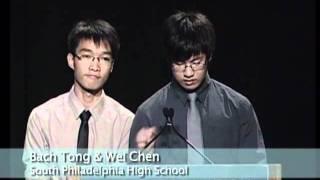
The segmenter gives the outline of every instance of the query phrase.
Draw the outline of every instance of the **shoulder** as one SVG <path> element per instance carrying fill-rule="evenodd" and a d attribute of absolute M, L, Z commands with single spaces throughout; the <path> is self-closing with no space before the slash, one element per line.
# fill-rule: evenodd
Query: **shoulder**
<path fill-rule="evenodd" d="M 58 111 L 63 108 L 63 106 L 67 99 L 69 93 L 65 93 L 50 99 L 34 108 L 32 110 L 30 114 L 30 116 L 40 116 L 45 118 L 45 117 L 50 115 L 53 112 Z"/>
<path fill-rule="evenodd" d="M 34 108 L 32 110 L 28 118 L 28 124 L 33 125 L 39 125 L 44 127 L 45 126 L 49 123 L 51 117 L 58 112 L 64 111 L 63 107 L 65 107 L 64 104 L 66 101 L 68 97 L 68 93 L 65 93 L 50 99 Z"/>
<path fill-rule="evenodd" d="M 146 100 L 138 107 L 138 111 L 151 111 L 155 109 L 159 109 L 164 103 L 167 97 L 169 89 L 171 88 L 171 83 L 169 83 L 163 87 L 156 92 Z"/>
<path fill-rule="evenodd" d="M 212 79 L 210 79 L 210 87 L 212 91 L 214 89 L 216 93 L 224 102 L 231 103 L 235 106 L 239 108 L 249 108 L 251 105 L 251 103 L 248 98 L 243 95 L 230 87 L 216 80 Z"/>
<path fill-rule="evenodd" d="M 124 106 L 114 99 L 107 95 L 106 96 L 105 94 L 104 99 L 106 103 L 106 106 L 104 107 L 112 109 L 117 115 L 118 116 L 122 119 L 129 119 L 131 121 L 133 119 L 134 115 L 129 109 Z"/>

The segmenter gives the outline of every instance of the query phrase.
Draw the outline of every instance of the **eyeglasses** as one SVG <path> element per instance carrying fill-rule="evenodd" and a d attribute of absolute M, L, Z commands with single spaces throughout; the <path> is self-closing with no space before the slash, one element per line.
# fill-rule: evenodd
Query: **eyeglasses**
<path fill-rule="evenodd" d="M 83 54 L 79 55 L 75 54 L 74 56 L 80 60 L 88 62 L 91 62 L 95 60 L 93 59 L 97 59 L 100 64 L 101 61 L 101 59 L 103 63 L 110 63 L 114 60 L 109 56 L 100 56 L 96 57 L 88 54 Z"/>
<path fill-rule="evenodd" d="M 200 58 L 202 57 L 191 60 L 188 64 L 187 62 L 178 61 L 173 63 L 173 69 L 178 72 L 183 72 L 185 71 L 187 67 L 189 67 L 194 71 L 202 70 L 204 69 L 206 65 L 206 61 L 205 58 Z"/>

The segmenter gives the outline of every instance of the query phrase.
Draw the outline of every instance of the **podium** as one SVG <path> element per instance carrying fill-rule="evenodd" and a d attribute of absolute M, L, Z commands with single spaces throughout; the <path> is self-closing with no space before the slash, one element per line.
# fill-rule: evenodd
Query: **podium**
<path fill-rule="evenodd" d="M 189 170 L 187 178 L 196 178 L 194 179 L 202 178 L 207 179 L 205 178 L 230 179 L 248 179 L 271 180 L 280 180 L 282 175 L 281 164 L 204 164 L 200 165 L 187 165 Z"/>

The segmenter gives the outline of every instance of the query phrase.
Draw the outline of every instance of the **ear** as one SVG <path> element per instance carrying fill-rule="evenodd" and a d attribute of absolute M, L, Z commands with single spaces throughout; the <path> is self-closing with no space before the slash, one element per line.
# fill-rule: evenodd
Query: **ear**
<path fill-rule="evenodd" d="M 208 62 L 210 62 L 214 59 L 214 55 L 211 53 L 208 58 Z"/>
<path fill-rule="evenodd" d="M 74 70 L 74 56 L 70 53 L 68 53 L 67 58 L 68 66 L 72 69 Z"/>
<path fill-rule="evenodd" d="M 111 72 L 113 71 L 114 64 L 114 60 L 111 65 L 110 73 Z"/>

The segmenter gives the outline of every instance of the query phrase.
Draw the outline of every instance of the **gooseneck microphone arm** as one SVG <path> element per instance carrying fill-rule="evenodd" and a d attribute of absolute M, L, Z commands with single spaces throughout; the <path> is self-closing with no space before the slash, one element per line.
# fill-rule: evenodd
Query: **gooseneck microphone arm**
<path fill-rule="evenodd" d="M 168 128 L 172 129 L 175 133 L 177 135 L 189 145 L 190 145 L 190 147 L 203 157 L 208 163 L 213 164 L 214 164 L 208 157 L 201 152 L 187 139 L 180 133 L 177 130 L 173 124 L 174 109 L 172 108 L 163 108 L 163 113 L 166 119 L 166 123 L 165 125 L 160 131 L 149 143 L 145 145 L 144 150 L 150 146 L 164 131 L 164 130 Z"/>
<path fill-rule="evenodd" d="M 171 128 L 173 126 L 172 119 L 172 118 L 174 114 L 174 110 L 172 108 L 168 109 L 170 108 L 163 108 L 163 113 L 166 118 L 166 121 L 165 126 L 163 126 L 161 130 L 159 132 L 150 142 L 145 145 L 144 150 L 148 148 L 163 132 L 167 129 Z"/>
<path fill-rule="evenodd" d="M 174 114 L 174 110 L 171 108 L 163 108 L 163 113 L 166 118 L 166 121 L 165 126 L 163 126 L 159 133 L 148 143 L 145 145 L 144 149 L 148 148 L 165 130 L 169 128 L 173 127 L 172 118 Z"/>
<path fill-rule="evenodd" d="M 163 112 L 167 120 L 167 124 L 166 125 L 173 129 L 174 132 L 183 140 L 189 145 L 190 145 L 190 147 L 203 157 L 208 163 L 213 164 L 214 164 L 208 157 L 201 152 L 187 139 L 180 133 L 177 130 L 173 124 L 173 121 L 172 121 L 174 114 L 174 109 L 172 108 L 165 108 L 164 107 Z"/>
<path fill-rule="evenodd" d="M 148 143 L 147 143 L 143 149 L 145 150 L 146 149 L 161 135 L 167 127 L 167 126 L 168 125 L 164 126 L 156 136 Z"/>

